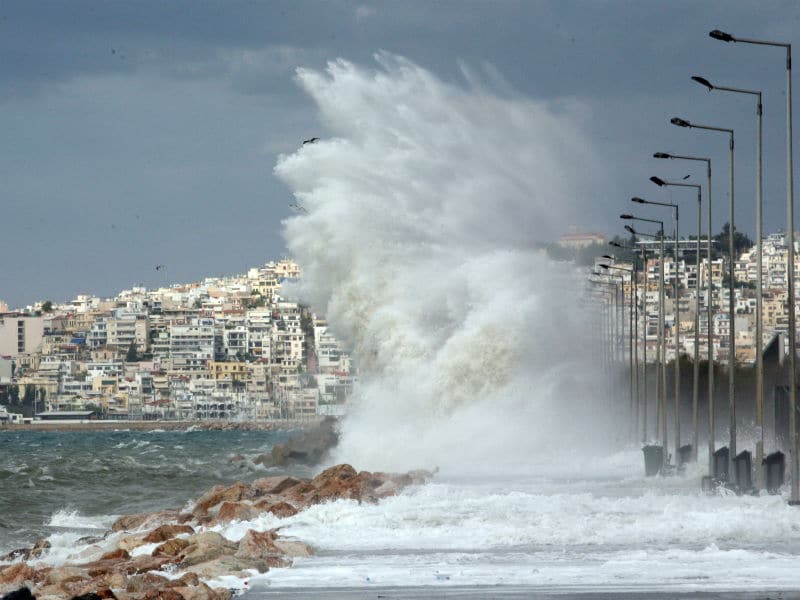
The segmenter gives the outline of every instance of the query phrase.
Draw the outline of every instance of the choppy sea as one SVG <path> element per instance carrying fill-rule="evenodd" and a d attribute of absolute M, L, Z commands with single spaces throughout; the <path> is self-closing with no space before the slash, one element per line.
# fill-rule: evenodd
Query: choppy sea
<path fill-rule="evenodd" d="M 520 586 L 543 593 L 626 592 L 767 592 L 771 590 L 800 590 L 800 511 L 781 496 L 737 496 L 729 493 L 703 494 L 699 488 L 700 471 L 679 478 L 644 478 L 640 451 L 634 449 L 583 463 L 578 473 L 553 464 L 529 464 L 514 471 L 471 473 L 439 473 L 433 481 L 372 506 L 344 500 L 316 506 L 281 521 L 269 513 L 251 521 L 212 528 L 237 541 L 250 528 L 282 527 L 282 535 L 304 539 L 316 549 L 315 557 L 297 560 L 291 569 L 276 569 L 246 581 L 253 594 L 279 588 L 355 589 L 426 586 L 441 587 Z M 161 432 L 122 431 L 89 433 L 0 433 L 0 553 L 48 536 L 53 547 L 43 560 L 55 563 L 68 559 L 78 537 L 103 532 L 117 515 L 182 506 L 213 484 L 254 479 L 269 473 L 249 460 L 231 460 L 239 454 L 250 460 L 286 437 L 288 433 L 219 431 Z M 236 587 L 238 582 L 225 580 L 214 583 Z"/>

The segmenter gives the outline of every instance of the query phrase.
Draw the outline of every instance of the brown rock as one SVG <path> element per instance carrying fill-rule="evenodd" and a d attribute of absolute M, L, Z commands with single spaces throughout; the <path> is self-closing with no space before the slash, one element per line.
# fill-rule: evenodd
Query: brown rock
<path fill-rule="evenodd" d="M 45 580 L 46 583 L 60 585 L 66 582 L 72 582 L 88 578 L 88 574 L 86 570 L 75 566 L 61 566 L 53 568 L 49 571 Z"/>
<path fill-rule="evenodd" d="M 179 556 L 182 563 L 186 565 L 194 565 L 212 560 L 224 555 L 231 555 L 235 553 L 237 549 L 237 545 L 215 532 L 203 532 L 205 533 L 196 534 L 189 539 L 189 544 Z"/>
<path fill-rule="evenodd" d="M 145 534 L 138 533 L 140 534 L 133 534 L 121 537 L 117 542 L 118 549 L 121 549 L 129 552 L 140 546 L 144 545 L 146 543 L 144 540 Z"/>
<path fill-rule="evenodd" d="M 182 586 L 193 586 L 199 584 L 199 577 L 194 573 L 186 573 L 177 580 Z"/>
<path fill-rule="evenodd" d="M 290 540 L 279 538 L 274 541 L 275 548 L 276 546 L 280 552 L 287 556 L 295 558 L 298 557 L 309 557 L 313 555 L 313 551 L 310 545 L 307 544 L 298 540 Z"/>
<path fill-rule="evenodd" d="M 276 547 L 274 543 L 278 536 L 274 531 L 259 532 L 251 529 L 247 531 L 239 542 L 238 548 L 234 556 L 238 558 L 249 559 L 259 559 L 282 554 L 280 550 Z"/>
<path fill-rule="evenodd" d="M 316 492 L 315 486 L 310 481 L 304 481 L 284 491 L 283 496 L 288 499 L 294 501 L 299 504 L 304 505 L 308 504 L 307 497 Z"/>
<path fill-rule="evenodd" d="M 125 549 L 118 548 L 118 549 L 108 552 L 104 554 L 100 557 L 100 560 L 110 560 L 129 559 L 130 557 L 129 553 Z"/>
<path fill-rule="evenodd" d="M 274 476 L 257 479 L 251 484 L 252 493 L 257 497 L 273 494 L 278 495 L 301 482 L 294 477 L 284 476 Z"/>
<path fill-rule="evenodd" d="M 14 586 L 18 586 L 27 581 L 33 581 L 35 576 L 35 571 L 25 563 L 17 563 L 10 566 L 3 568 L 0 567 L 0 584 L 9 584 Z"/>
<path fill-rule="evenodd" d="M 153 557 L 162 556 L 176 556 L 191 543 L 185 539 L 174 538 L 167 541 L 155 548 L 151 554 Z"/>
<path fill-rule="evenodd" d="M 256 518 L 261 512 L 252 505 L 239 502 L 230 502 L 226 501 L 221 504 L 217 516 L 213 522 L 216 523 L 225 523 L 237 520 L 240 521 L 246 521 Z"/>
<path fill-rule="evenodd" d="M 104 581 L 107 586 L 112 589 L 125 589 L 127 586 L 128 577 L 124 573 L 116 572 L 112 572 L 105 576 Z"/>
<path fill-rule="evenodd" d="M 118 518 L 112 525 L 112 531 L 131 531 L 139 528 L 148 519 L 149 515 L 145 514 L 136 514 L 132 515 L 125 515 Z"/>
<path fill-rule="evenodd" d="M 263 501 L 255 504 L 255 507 L 260 510 L 265 512 L 269 512 L 280 518 L 284 518 L 293 516 L 299 512 L 295 507 L 288 503 L 283 501 L 274 502 L 268 501 Z"/>
<path fill-rule="evenodd" d="M 183 524 L 168 524 L 160 526 L 149 533 L 143 538 L 143 542 L 148 543 L 153 543 L 162 542 L 173 538 L 178 535 L 186 533 L 193 534 L 195 531 L 191 526 Z"/>
<path fill-rule="evenodd" d="M 260 573 L 268 571 L 269 566 L 265 560 L 254 560 L 237 558 L 231 555 L 223 555 L 211 560 L 193 564 L 185 570 L 196 574 L 203 579 L 209 579 L 217 577 L 221 575 L 231 575 L 242 578 L 248 576 L 247 570 L 255 569 Z"/>
<path fill-rule="evenodd" d="M 153 589 L 167 587 L 170 582 L 168 578 L 152 573 L 143 573 L 138 575 L 134 575 L 128 578 L 125 588 L 127 592 L 136 593 L 141 593 Z"/>
<path fill-rule="evenodd" d="M 217 600 L 217 595 L 206 583 L 200 583 L 195 586 L 175 587 L 174 590 L 180 594 L 185 600 Z"/>
<path fill-rule="evenodd" d="M 164 565 L 176 562 L 176 557 L 160 556 L 157 557 L 144 555 L 135 557 L 129 562 L 125 563 L 120 567 L 126 574 L 135 574 L 144 573 L 148 571 L 160 570 Z"/>
<path fill-rule="evenodd" d="M 243 482 L 238 482 L 228 487 L 220 486 L 215 486 L 200 498 L 197 502 L 192 512 L 196 517 L 207 513 L 209 509 L 224 501 L 237 502 L 247 495 L 249 491 L 249 486 Z"/>
<path fill-rule="evenodd" d="M 164 588 L 160 589 L 147 590 L 142 597 L 142 600 L 184 600 L 183 596 L 173 588 Z"/>
<path fill-rule="evenodd" d="M 213 588 L 216 595 L 217 600 L 231 600 L 233 596 L 233 592 L 227 588 Z"/>

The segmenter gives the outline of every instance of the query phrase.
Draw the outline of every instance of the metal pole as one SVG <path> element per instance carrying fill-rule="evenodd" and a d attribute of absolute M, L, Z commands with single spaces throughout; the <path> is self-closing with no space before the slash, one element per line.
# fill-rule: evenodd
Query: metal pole
<path fill-rule="evenodd" d="M 707 261 L 708 265 L 707 272 L 707 340 L 708 348 L 707 352 L 708 358 L 708 404 L 709 418 L 708 447 L 709 475 L 713 476 L 714 470 L 715 435 L 714 366 L 713 325 L 713 289 L 712 266 L 712 224 L 711 179 L 711 163 L 710 159 L 707 163 L 707 192 L 708 196 L 707 209 Z"/>
<path fill-rule="evenodd" d="M 800 504 L 800 465 L 798 459 L 798 448 L 796 390 L 796 351 L 794 270 L 795 266 L 794 237 L 792 133 L 792 109 L 791 92 L 792 88 L 791 71 L 791 45 L 786 44 L 787 104 L 787 212 L 789 243 L 788 256 L 789 336 L 790 370 L 790 417 L 791 489 L 790 504 Z"/>
<path fill-rule="evenodd" d="M 665 251 L 664 250 L 664 232 L 662 223 L 660 231 L 660 278 L 659 285 L 660 305 L 659 309 L 660 329 L 661 362 L 660 366 L 661 388 L 660 400 L 661 404 L 661 423 L 662 429 L 663 463 L 665 467 L 668 463 L 667 425 L 666 392 L 666 362 L 665 317 L 664 268 Z"/>
<path fill-rule="evenodd" d="M 647 427 L 648 405 L 648 390 L 647 371 L 648 367 L 647 354 L 647 332 L 648 326 L 647 299 L 647 277 L 648 273 L 645 247 L 642 244 L 642 256 L 644 275 L 644 279 L 643 284 L 644 288 L 643 301 L 643 391 L 642 402 L 642 443 L 647 443 Z"/>
<path fill-rule="evenodd" d="M 638 332 L 639 326 L 638 295 L 638 268 L 634 258 L 631 286 L 632 284 L 631 303 L 631 308 L 634 314 L 633 317 L 634 328 L 632 334 L 632 340 L 634 375 L 634 385 L 636 402 L 635 407 L 635 417 L 634 438 L 640 421 L 640 402 L 639 371 L 639 352 L 638 354 L 639 340 Z"/>
<path fill-rule="evenodd" d="M 693 385 L 692 410 L 692 461 L 697 463 L 698 447 L 698 407 L 699 385 L 699 328 L 700 294 L 701 283 L 700 276 L 700 258 L 701 248 L 700 244 L 702 211 L 701 210 L 701 189 L 698 188 L 697 228 L 696 251 L 696 273 L 694 329 Z"/>
<path fill-rule="evenodd" d="M 729 476 L 732 482 L 736 483 L 735 463 L 736 451 L 736 413 L 735 390 L 735 376 L 736 358 L 735 347 L 735 297 L 734 274 L 735 259 L 734 234 L 734 135 L 731 130 L 729 146 L 730 157 L 729 180 L 729 306 L 729 349 L 728 372 L 729 402 L 729 434 L 730 438 L 729 447 Z"/>
<path fill-rule="evenodd" d="M 629 362 L 629 417 L 631 421 L 630 436 L 634 440 L 638 422 L 638 417 L 634 420 L 635 415 L 634 404 L 635 400 L 634 393 L 634 353 L 633 320 L 634 290 L 633 271 L 632 269 L 630 284 L 630 299 L 628 308 L 629 318 L 628 328 L 629 340 L 629 350 L 628 354 Z"/>
<path fill-rule="evenodd" d="M 680 446 L 680 342 L 679 338 L 680 326 L 680 292 L 679 269 L 679 209 L 677 205 L 675 207 L 675 238 L 674 242 L 675 268 L 675 282 L 674 289 L 675 293 L 674 306 L 674 346 L 675 344 L 674 369 L 674 426 L 675 444 L 674 449 L 675 453 L 676 465 L 678 460 L 678 453 Z"/>
<path fill-rule="evenodd" d="M 756 432 L 756 489 L 763 489 L 765 485 L 765 475 L 763 463 L 764 454 L 763 411 L 763 291 L 763 266 L 762 261 L 763 249 L 762 238 L 763 234 L 762 215 L 762 205 L 763 201 L 762 190 L 762 116 L 763 110 L 761 93 L 759 93 L 757 103 L 757 193 L 756 216 L 757 272 L 756 301 L 756 338 L 755 342 L 756 352 L 756 419 L 757 423 Z"/>

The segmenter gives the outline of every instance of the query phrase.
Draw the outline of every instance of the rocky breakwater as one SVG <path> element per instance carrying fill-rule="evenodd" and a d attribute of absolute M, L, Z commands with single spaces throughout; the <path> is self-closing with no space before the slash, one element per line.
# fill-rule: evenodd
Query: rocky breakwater
<path fill-rule="evenodd" d="M 207 585 L 223 576 L 234 576 L 244 580 L 255 573 L 291 566 L 293 558 L 312 555 L 313 549 L 302 541 L 281 537 L 279 527 L 262 531 L 250 529 L 237 542 L 227 539 L 212 528 L 234 521 L 251 521 L 267 511 L 279 519 L 292 516 L 312 505 L 339 499 L 373 503 L 397 493 L 406 486 L 424 483 L 432 476 L 428 471 L 416 471 L 403 474 L 357 471 L 350 465 L 342 464 L 327 469 L 312 479 L 277 476 L 258 479 L 250 483 L 238 482 L 229 486 L 215 486 L 196 500 L 191 511 L 167 510 L 153 513 L 122 516 L 115 521 L 111 531 L 100 537 L 83 539 L 70 559 L 57 566 L 48 561 L 48 543 L 41 539 L 33 548 L 19 549 L 0 559 L 0 595 L 28 587 L 38 599 L 91 598 L 116 598 L 120 600 L 225 600 L 231 597 L 233 590 Z"/>

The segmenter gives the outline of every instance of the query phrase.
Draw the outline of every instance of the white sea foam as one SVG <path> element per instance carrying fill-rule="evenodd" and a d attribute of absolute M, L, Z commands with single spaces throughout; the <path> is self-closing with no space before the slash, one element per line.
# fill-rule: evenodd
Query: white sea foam
<path fill-rule="evenodd" d="M 108 528 L 114 520 L 115 516 L 87 516 L 80 513 L 79 511 L 62 509 L 54 513 L 51 517 L 48 523 L 48 527 L 76 529 L 92 529 L 103 530 Z"/>
<path fill-rule="evenodd" d="M 344 427 L 337 458 L 366 468 L 399 469 L 437 466 L 471 470 L 491 462 L 494 467 L 540 451 L 558 438 L 583 449 L 589 442 L 622 443 L 604 423 L 610 412 L 602 406 L 596 372 L 585 344 L 575 344 L 583 325 L 574 273 L 533 249 L 533 242 L 554 238 L 579 208 L 589 177 L 602 177 L 580 124 L 587 115 L 574 103 L 549 104 L 520 98 L 495 96 L 480 87 L 448 84 L 406 59 L 380 53 L 378 70 L 367 70 L 341 60 L 329 64 L 326 73 L 300 69 L 297 80 L 318 105 L 322 121 L 331 136 L 280 159 L 275 169 L 307 211 L 285 222 L 287 244 L 305 272 L 297 292 L 328 316 L 332 329 L 351 347 L 360 369 L 361 384 Z"/>

